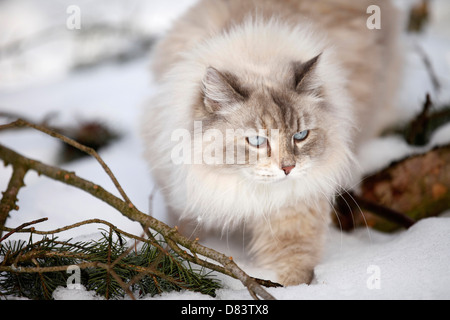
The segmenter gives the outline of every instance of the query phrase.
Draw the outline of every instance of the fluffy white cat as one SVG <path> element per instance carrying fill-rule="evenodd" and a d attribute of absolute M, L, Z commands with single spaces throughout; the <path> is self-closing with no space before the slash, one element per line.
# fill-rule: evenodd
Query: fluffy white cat
<path fill-rule="evenodd" d="M 336 191 L 348 184 L 357 166 L 353 154 L 358 144 L 377 133 L 386 122 L 386 113 L 395 93 L 398 71 L 396 40 L 398 25 L 394 10 L 388 1 L 377 1 L 381 14 L 381 29 L 371 30 L 367 27 L 369 1 L 320 0 L 275 1 L 205 0 L 198 3 L 179 19 L 157 47 L 153 59 L 154 73 L 160 84 L 158 93 L 148 106 L 142 123 L 146 152 L 152 174 L 161 190 L 172 214 L 208 228 L 221 230 L 245 225 L 252 232 L 251 251 L 261 264 L 276 271 L 280 283 L 288 286 L 311 281 L 314 267 L 319 261 L 330 217 L 331 207 Z"/>

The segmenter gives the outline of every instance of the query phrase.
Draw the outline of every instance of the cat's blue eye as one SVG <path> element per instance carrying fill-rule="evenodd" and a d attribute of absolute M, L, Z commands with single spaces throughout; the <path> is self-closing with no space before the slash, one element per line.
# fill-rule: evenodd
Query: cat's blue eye
<path fill-rule="evenodd" d="M 267 141 L 267 138 L 260 136 L 251 136 L 253 137 L 248 137 L 247 140 L 249 144 L 255 147 L 261 147 L 265 145 Z"/>
<path fill-rule="evenodd" d="M 302 141 L 306 139 L 309 133 L 309 130 L 304 130 L 295 134 L 294 135 L 293 137 L 295 141 Z"/>

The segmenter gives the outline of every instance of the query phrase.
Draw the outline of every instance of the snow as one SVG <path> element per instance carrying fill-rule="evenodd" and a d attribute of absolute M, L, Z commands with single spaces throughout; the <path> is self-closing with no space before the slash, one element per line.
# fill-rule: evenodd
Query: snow
<path fill-rule="evenodd" d="M 119 1 L 61 1 L 43 0 L 37 5 L 31 0 L 0 1 L 0 45 L 34 34 L 40 30 L 64 29 L 55 36 L 59 41 L 44 41 L 42 45 L 27 47 L 26 53 L 0 57 L 0 111 L 18 114 L 37 122 L 54 112 L 52 123 L 60 125 L 71 124 L 85 120 L 100 120 L 122 133 L 122 138 L 99 153 L 110 167 L 131 199 L 141 211 L 152 213 L 158 219 L 165 219 L 164 205 L 160 195 L 156 192 L 150 209 L 149 196 L 154 187 L 146 165 L 141 156 L 142 148 L 137 126 L 143 104 L 154 92 L 154 85 L 148 71 L 149 59 L 145 56 L 121 64 L 111 63 L 76 72 L 71 69 L 78 58 L 76 49 L 79 43 L 72 31 L 65 29 L 67 5 L 78 5 L 82 11 L 83 23 L 102 21 L 110 23 L 131 23 L 135 29 L 148 35 L 160 34 L 194 0 L 148 1 L 129 1 L 129 6 Z M 367 228 L 359 228 L 349 232 L 343 232 L 336 228 L 331 229 L 323 260 L 316 268 L 313 284 L 283 288 L 272 288 L 267 290 L 278 299 L 450 299 L 450 250 L 450 211 L 437 217 L 421 220 L 410 229 L 387 234 Z M 436 105 L 450 102 L 450 30 L 449 26 L 450 4 L 444 0 L 432 1 L 434 12 L 432 24 L 423 34 L 405 37 L 407 64 L 399 104 L 398 121 L 404 121 L 414 115 L 421 108 L 426 92 L 431 92 Z M 49 217 L 48 221 L 36 226 L 37 229 L 48 230 L 92 218 L 104 219 L 129 232 L 140 234 L 142 228 L 105 204 L 78 190 L 30 172 L 25 179 L 26 187 L 19 192 L 19 211 L 11 213 L 6 225 L 12 227 L 43 217 Z M 413 148 L 394 136 L 375 139 L 366 144 L 359 156 L 364 172 L 371 172 L 405 156 L 423 151 L 450 142 L 450 126 L 446 125 L 437 131 L 427 146 Z M 17 151 L 46 163 L 55 164 L 60 144 L 54 139 L 31 130 L 0 132 L 0 142 Z M 233 257 L 242 268 L 252 275 L 264 278 L 273 275 L 269 271 L 256 268 L 245 257 L 245 249 L 226 235 L 221 239 L 207 239 L 204 245 L 210 245 Z M 86 158 L 62 166 L 118 194 L 110 180 L 95 160 Z M 225 287 L 217 291 L 217 299 L 252 299 L 240 281 L 218 274 Z M 416 44 L 420 45 L 432 61 L 443 89 L 435 93 L 418 54 L 412 49 Z M 54 299 L 102 299 L 83 288 L 76 290 L 60 287 L 54 293 Z M 97 236 L 101 225 L 91 225 L 64 232 L 60 237 L 69 238 L 87 238 Z M 191 292 L 175 292 L 141 299 L 201 300 L 214 298 Z M 12 168 L 1 166 L 0 171 L 0 190 L 5 190 Z M 104 43 L 100 41 L 93 51 L 100 52 Z M 397 1 L 403 5 L 412 1 Z M 12 239 L 21 237 L 17 233 Z"/>

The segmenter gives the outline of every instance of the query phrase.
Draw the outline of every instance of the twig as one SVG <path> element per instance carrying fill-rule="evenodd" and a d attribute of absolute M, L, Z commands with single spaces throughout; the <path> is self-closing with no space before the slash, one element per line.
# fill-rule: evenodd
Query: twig
<path fill-rule="evenodd" d="M 15 163 L 17 164 L 13 164 L 13 172 L 11 177 L 7 188 L 5 192 L 3 192 L 3 196 L 0 202 L 0 227 L 4 226 L 5 223 L 10 211 L 19 209 L 16 204 L 18 199 L 17 196 L 19 191 L 24 185 L 24 178 L 28 170 L 23 165 Z M 1 237 L 1 230 L 0 235 Z"/>
<path fill-rule="evenodd" d="M 136 300 L 136 299 L 133 294 L 129 288 L 117 274 L 113 269 L 113 267 L 110 263 L 106 264 L 102 263 L 98 263 L 97 266 L 105 269 L 108 273 L 110 275 L 114 278 L 125 291 L 128 294 L 132 300 Z M 109 299 L 108 295 L 107 294 L 107 299 Z"/>
<path fill-rule="evenodd" d="M 41 267 L 17 267 L 13 265 L 9 266 L 0 266 L 0 272 L 4 272 L 25 273 L 43 273 L 54 272 L 67 271 L 67 266 L 63 266 Z M 81 263 L 75 265 L 81 269 L 94 267 L 98 267 L 99 262 L 84 262 L 86 263 Z"/>
<path fill-rule="evenodd" d="M 134 206 L 131 201 L 126 194 L 118 181 L 110 169 L 103 160 L 94 149 L 87 147 L 68 137 L 40 125 L 33 124 L 29 122 L 22 119 L 19 119 L 14 122 L 10 124 L 5 125 L 4 127 L 26 127 L 33 128 L 46 134 L 56 138 L 90 155 L 96 159 L 110 178 L 122 197 L 130 206 Z M 0 126 L 0 128 L 4 126 Z"/>
<path fill-rule="evenodd" d="M 428 128 L 428 123 L 430 120 L 429 116 L 430 110 L 433 105 L 429 92 L 426 95 L 425 101 L 423 105 L 422 110 L 416 117 L 416 118 L 412 120 L 408 131 L 405 133 L 406 137 L 406 141 L 410 144 L 421 144 L 423 145 L 427 143 L 426 135 Z"/>
<path fill-rule="evenodd" d="M 441 85 L 439 80 L 436 74 L 432 64 L 425 51 L 421 46 L 417 44 L 416 47 L 417 50 L 422 59 L 423 62 L 431 81 L 434 88 L 437 92 L 441 90 Z"/>
<path fill-rule="evenodd" d="M 0 243 L 6 239 L 13 234 L 20 231 L 21 230 L 28 226 L 46 221 L 49 219 L 47 218 L 42 218 L 40 219 L 25 223 L 14 229 L 9 232 L 4 236 L 0 239 Z M 29 230 L 32 231 L 34 230 Z"/>

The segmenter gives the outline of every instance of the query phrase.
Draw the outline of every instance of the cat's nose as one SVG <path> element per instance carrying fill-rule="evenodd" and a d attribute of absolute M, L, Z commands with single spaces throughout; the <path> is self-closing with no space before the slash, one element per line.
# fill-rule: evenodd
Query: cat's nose
<path fill-rule="evenodd" d="M 293 165 L 289 166 L 283 166 L 282 169 L 285 173 L 287 175 L 289 175 L 293 168 L 294 170 L 295 166 L 296 165 Z"/>

